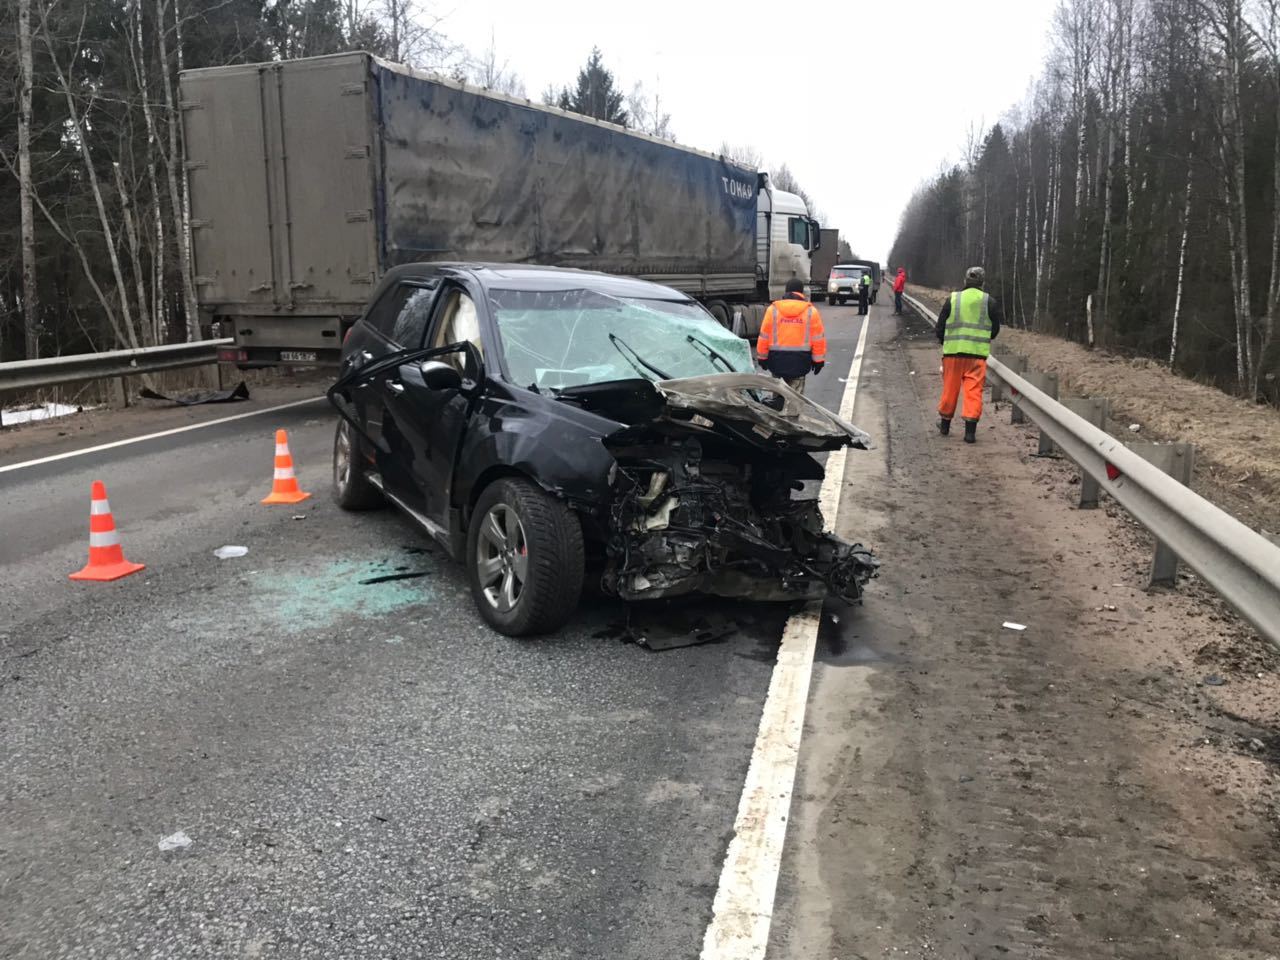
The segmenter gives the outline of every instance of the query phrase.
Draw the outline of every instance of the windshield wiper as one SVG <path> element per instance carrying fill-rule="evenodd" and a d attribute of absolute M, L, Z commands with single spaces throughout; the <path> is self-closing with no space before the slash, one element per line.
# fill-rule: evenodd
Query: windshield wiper
<path fill-rule="evenodd" d="M 718 360 L 725 368 L 729 372 L 737 372 L 733 365 L 721 354 L 712 347 L 701 340 L 690 334 L 685 337 L 689 343 L 702 348 L 707 356 L 714 362 Z"/>
<path fill-rule="evenodd" d="M 622 355 L 636 368 L 638 373 L 643 371 L 639 368 L 643 367 L 663 380 L 673 379 L 670 375 L 645 360 L 628 344 L 615 334 L 609 333 L 609 340 Z"/>

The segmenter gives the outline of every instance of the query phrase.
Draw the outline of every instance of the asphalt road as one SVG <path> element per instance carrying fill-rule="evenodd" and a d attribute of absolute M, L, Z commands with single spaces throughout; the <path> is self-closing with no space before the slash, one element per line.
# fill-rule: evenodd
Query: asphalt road
<path fill-rule="evenodd" d="M 334 416 L 321 402 L 0 474 L 0 957 L 401 957 L 676 958 L 698 955 L 786 612 L 769 605 L 718 605 L 740 628 L 719 644 L 652 653 L 617 639 L 625 608 L 596 596 L 558 637 L 523 643 L 492 634 L 475 615 L 462 573 L 394 513 L 345 514 L 327 496 Z M 71 583 L 66 576 L 84 563 L 90 481 L 105 480 L 126 555 L 149 569 L 115 584 Z M 860 328 L 855 308 L 824 308 L 830 345 L 828 368 L 809 383 L 811 397 L 835 409 Z M 296 508 L 259 505 L 270 484 L 273 430 L 287 428 L 302 487 L 316 495 Z M 39 444 L 17 443 L 0 452 L 0 467 L 43 455 Z M 157 843 L 180 830 L 191 846 L 163 853 Z M 395 572 L 420 572 L 421 578 L 366 584 L 360 581 Z M 221 545 L 247 546 L 243 559 L 215 559 Z"/>

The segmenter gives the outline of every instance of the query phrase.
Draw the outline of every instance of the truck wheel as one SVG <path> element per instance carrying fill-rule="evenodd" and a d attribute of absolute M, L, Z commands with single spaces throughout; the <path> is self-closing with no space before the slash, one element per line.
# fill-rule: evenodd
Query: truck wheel
<path fill-rule="evenodd" d="M 467 535 L 467 570 L 474 601 L 483 619 L 497 631 L 511 637 L 550 632 L 563 626 L 578 606 L 584 575 L 584 549 L 580 520 L 570 509 L 526 480 L 503 478 L 486 487 L 475 507 Z"/>
<path fill-rule="evenodd" d="M 370 458 L 367 443 L 345 418 L 340 418 L 335 435 L 333 461 L 333 498 L 341 509 L 357 511 L 373 509 L 386 504 L 382 494 L 366 477 Z"/>
<path fill-rule="evenodd" d="M 716 320 L 720 325 L 726 329 L 732 329 L 732 314 L 727 304 L 722 301 L 711 301 L 707 306 L 708 311 Z"/>

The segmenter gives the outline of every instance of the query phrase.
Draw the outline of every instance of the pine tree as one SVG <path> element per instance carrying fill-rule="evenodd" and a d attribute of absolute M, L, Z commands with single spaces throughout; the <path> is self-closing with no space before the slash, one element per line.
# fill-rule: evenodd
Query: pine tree
<path fill-rule="evenodd" d="M 587 63 L 579 72 L 575 87 L 571 90 L 566 88 L 561 91 L 556 104 L 559 108 L 623 126 L 629 126 L 629 114 L 623 107 L 625 97 L 622 91 L 616 88 L 613 75 L 604 67 L 600 48 L 593 48 Z"/>

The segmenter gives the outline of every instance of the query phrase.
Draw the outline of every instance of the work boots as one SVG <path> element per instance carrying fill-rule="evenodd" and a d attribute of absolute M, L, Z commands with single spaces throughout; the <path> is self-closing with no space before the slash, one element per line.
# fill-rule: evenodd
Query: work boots
<path fill-rule="evenodd" d="M 976 442 L 976 438 L 977 420 L 970 420 L 966 419 L 965 424 L 964 442 L 971 444 Z"/>
<path fill-rule="evenodd" d="M 946 418 L 939 418 L 938 427 L 939 431 L 942 436 L 948 436 L 950 430 L 951 420 Z"/>

